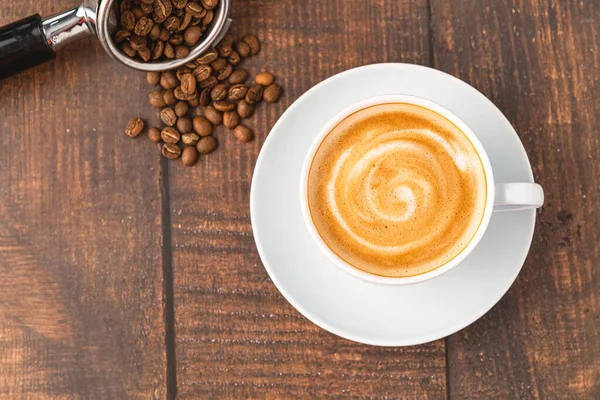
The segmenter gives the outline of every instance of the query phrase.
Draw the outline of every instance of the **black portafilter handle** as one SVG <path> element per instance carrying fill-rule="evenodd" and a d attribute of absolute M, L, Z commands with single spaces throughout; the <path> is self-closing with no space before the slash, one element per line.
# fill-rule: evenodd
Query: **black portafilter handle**
<path fill-rule="evenodd" d="M 42 27 L 42 20 L 40 14 L 36 14 L 17 21 L 0 28 L 0 79 L 6 78 L 10 76 L 38 65 L 55 58 L 55 52 L 48 43 Z"/>

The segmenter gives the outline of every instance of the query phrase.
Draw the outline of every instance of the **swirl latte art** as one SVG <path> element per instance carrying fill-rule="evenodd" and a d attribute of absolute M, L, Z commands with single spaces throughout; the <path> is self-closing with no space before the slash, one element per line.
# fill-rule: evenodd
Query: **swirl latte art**
<path fill-rule="evenodd" d="M 405 103 L 389 103 L 369 107 L 352 114 L 337 125 L 325 138 L 318 149 L 311 164 L 308 179 L 308 200 L 310 213 L 317 231 L 330 249 L 349 264 L 366 272 L 387 277 L 405 277 L 417 275 L 436 269 L 456 257 L 468 244 L 475 234 L 484 215 L 487 192 L 484 168 L 473 145 L 461 130 L 444 117 L 423 107 Z"/>

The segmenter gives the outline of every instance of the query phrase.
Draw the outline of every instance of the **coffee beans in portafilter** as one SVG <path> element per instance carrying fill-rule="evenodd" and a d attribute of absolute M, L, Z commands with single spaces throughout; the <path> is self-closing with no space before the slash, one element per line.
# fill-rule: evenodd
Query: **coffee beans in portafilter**
<path fill-rule="evenodd" d="M 233 137 L 242 142 L 250 142 L 255 134 L 243 121 L 253 116 L 255 110 L 263 101 L 269 103 L 277 102 L 281 96 L 282 90 L 272 72 L 260 71 L 253 79 L 247 70 L 241 67 L 243 59 L 258 53 L 260 49 L 260 43 L 254 35 L 246 35 L 238 41 L 227 33 L 218 46 L 174 71 L 150 72 L 146 75 L 147 82 L 155 88 L 150 92 L 149 101 L 152 106 L 161 109 L 160 118 L 163 128 L 150 128 L 148 135 L 151 141 L 162 144 L 161 151 L 164 157 L 171 159 L 181 158 L 182 165 L 189 166 L 196 164 L 199 157 L 213 152 L 217 147 L 214 130 L 221 125 L 233 132 Z M 141 0 L 143 4 L 154 6 L 153 14 L 168 14 L 169 3 L 172 8 L 169 15 L 160 26 L 155 23 L 145 38 L 132 40 L 138 33 L 126 31 L 120 35 L 135 46 L 142 46 L 145 40 L 158 40 L 176 48 L 183 45 L 192 43 L 197 39 L 199 26 L 193 23 L 200 17 L 192 16 L 189 22 L 182 19 L 181 15 L 204 13 L 210 0 L 195 1 L 177 0 L 166 1 L 156 0 Z M 179 28 L 174 30 L 177 23 L 168 18 L 179 18 Z M 127 10 L 133 13 L 137 25 L 140 19 L 133 10 Z M 128 126 L 128 135 L 138 130 Z M 138 31 L 142 33 L 149 28 L 140 27 Z M 135 126 L 137 120 L 132 118 L 131 126 Z M 188 23 L 189 27 L 180 30 L 182 25 Z"/>
<path fill-rule="evenodd" d="M 122 52 L 129 57 L 144 62 L 186 58 L 193 47 L 199 43 L 203 34 L 211 23 L 214 16 L 214 8 L 218 6 L 219 0 L 117 0 L 120 15 L 118 19 L 118 28 L 113 37 L 114 42 L 120 47 Z M 156 85 L 153 81 L 148 74 L 149 83 Z M 251 53 L 253 47 L 248 45 Z"/>

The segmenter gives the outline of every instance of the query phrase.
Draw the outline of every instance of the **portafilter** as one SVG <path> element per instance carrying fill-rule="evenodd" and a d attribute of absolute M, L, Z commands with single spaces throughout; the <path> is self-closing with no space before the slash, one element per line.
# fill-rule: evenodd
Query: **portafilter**
<path fill-rule="evenodd" d="M 124 55 L 114 42 L 112 36 L 118 30 L 118 9 L 116 0 L 84 0 L 80 6 L 44 19 L 38 13 L 0 28 L 0 79 L 7 77 L 55 58 L 56 51 L 78 39 L 91 34 L 97 36 L 106 52 L 114 59 L 130 67 L 144 71 L 160 71 L 174 69 L 186 64 L 214 46 L 220 41 L 229 28 L 231 21 L 228 17 L 230 0 L 220 0 L 214 11 L 214 18 L 198 43 L 191 50 L 186 58 L 163 61 L 141 62 Z"/>

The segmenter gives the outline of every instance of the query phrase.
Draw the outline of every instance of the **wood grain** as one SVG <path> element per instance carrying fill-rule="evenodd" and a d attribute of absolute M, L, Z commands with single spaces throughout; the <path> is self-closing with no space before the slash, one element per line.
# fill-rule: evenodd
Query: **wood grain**
<path fill-rule="evenodd" d="M 536 178 L 545 188 L 547 202 L 538 219 L 537 229 L 530 255 L 518 279 L 504 299 L 488 314 L 470 327 L 448 338 L 450 398 L 547 399 L 600 399 L 600 278 L 598 273 L 600 232 L 600 210 L 598 178 L 600 174 L 600 103 L 598 99 L 600 84 L 600 29 L 600 3 L 593 1 L 489 0 L 474 2 L 455 0 L 432 0 L 432 40 L 436 66 L 465 80 L 480 90 L 499 106 L 518 131 L 530 157 Z"/>
<path fill-rule="evenodd" d="M 251 176 L 259 150 L 271 127 L 287 106 L 313 85 L 338 72 L 363 64 L 386 61 L 404 61 L 424 64 L 428 62 L 426 1 L 394 2 L 361 0 L 313 2 L 251 0 L 237 3 L 233 9 L 234 33 L 255 32 L 262 40 L 264 50 L 247 64 L 253 74 L 263 69 L 273 72 L 286 92 L 278 105 L 260 105 L 251 123 L 258 138 L 249 144 L 238 143 L 230 132 L 222 130 L 216 134 L 220 143 L 218 151 L 201 159 L 198 168 L 185 169 L 178 163 L 169 167 L 175 308 L 178 397 L 182 399 L 209 398 L 421 398 L 436 399 L 445 398 L 445 352 L 443 340 L 412 348 L 380 348 L 356 344 L 336 337 L 320 329 L 304 318 L 284 300 L 268 277 L 257 254 L 251 230 L 248 204 Z"/>
<path fill-rule="evenodd" d="M 7 80 L 0 82 L 0 122 L 2 141 L 0 148 L 0 340 L 0 399 L 119 399 L 128 398 L 161 399 L 166 397 L 165 330 L 163 320 L 163 285 L 161 263 L 161 196 L 159 159 L 150 142 L 141 138 L 135 141 L 124 135 L 124 125 L 136 106 L 147 100 L 143 76 L 113 63 L 94 39 L 88 38 L 61 53 L 56 61 Z M 27 1 L 3 2 L 0 25 L 36 12 L 47 15 L 74 6 L 72 1 Z"/>

